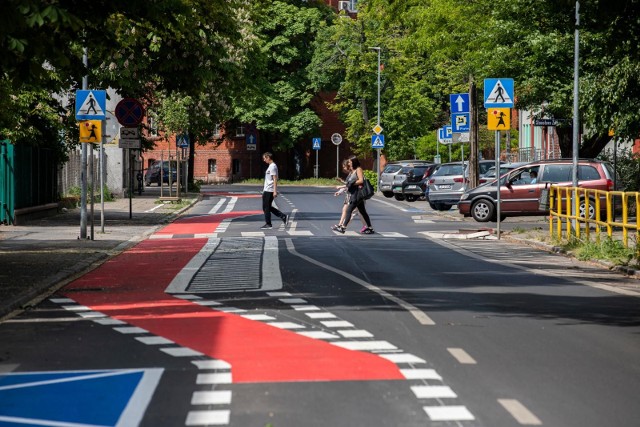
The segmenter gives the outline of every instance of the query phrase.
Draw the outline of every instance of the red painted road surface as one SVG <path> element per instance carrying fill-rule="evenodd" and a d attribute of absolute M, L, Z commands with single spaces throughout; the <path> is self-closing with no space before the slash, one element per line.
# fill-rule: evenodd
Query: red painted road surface
<path fill-rule="evenodd" d="M 68 297 L 96 311 L 145 329 L 150 333 L 173 341 L 179 345 L 199 351 L 212 358 L 224 360 L 232 365 L 233 383 L 259 382 L 375 380 L 399 380 L 404 378 L 394 363 L 373 354 L 349 350 L 233 314 L 226 313 L 166 294 L 164 290 L 181 269 L 196 255 L 207 241 L 206 239 L 174 239 L 147 240 L 114 258 L 66 287 L 63 292 Z M 179 234 L 211 232 L 223 218 L 231 216 L 244 216 L 249 212 L 235 212 L 179 221 L 163 229 L 163 233 Z"/>

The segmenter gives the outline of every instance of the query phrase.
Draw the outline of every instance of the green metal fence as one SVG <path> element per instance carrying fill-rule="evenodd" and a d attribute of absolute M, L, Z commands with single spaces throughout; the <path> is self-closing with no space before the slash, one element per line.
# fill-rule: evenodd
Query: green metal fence
<path fill-rule="evenodd" d="M 0 148 L 0 223 L 11 224 L 15 223 L 15 209 L 35 207 L 58 201 L 56 172 L 57 162 L 55 154 L 52 150 L 35 147 L 14 145 L 7 140 L 1 140 Z"/>

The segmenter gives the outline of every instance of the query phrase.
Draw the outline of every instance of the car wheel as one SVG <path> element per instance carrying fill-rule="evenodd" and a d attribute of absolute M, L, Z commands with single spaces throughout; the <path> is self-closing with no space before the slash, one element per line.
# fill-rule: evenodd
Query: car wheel
<path fill-rule="evenodd" d="M 405 196 L 407 201 L 409 202 L 413 202 L 416 201 L 416 196 L 414 195 L 409 195 Z"/>
<path fill-rule="evenodd" d="M 579 215 L 581 218 L 585 218 L 587 213 L 587 204 L 585 200 L 581 198 L 579 206 Z M 589 200 L 588 213 L 588 218 L 591 219 L 595 219 L 596 215 L 595 212 L 595 201 L 591 199 Z"/>
<path fill-rule="evenodd" d="M 473 203 L 471 207 L 471 214 L 474 219 L 478 222 L 487 222 L 491 220 L 494 216 L 495 206 L 491 202 L 487 200 L 482 199 Z"/>
<path fill-rule="evenodd" d="M 391 192 L 382 192 L 383 196 L 387 198 L 391 198 L 393 197 L 393 193 Z"/>
<path fill-rule="evenodd" d="M 452 205 L 445 204 L 441 203 L 437 203 L 439 204 L 436 204 L 437 210 L 442 211 L 447 211 L 451 209 Z"/>
<path fill-rule="evenodd" d="M 431 209 L 435 210 L 439 210 L 437 208 L 437 205 L 431 202 L 429 202 L 429 207 L 430 205 Z"/>
<path fill-rule="evenodd" d="M 394 197 L 396 200 L 401 201 L 405 200 L 404 196 L 400 194 L 395 194 Z"/>

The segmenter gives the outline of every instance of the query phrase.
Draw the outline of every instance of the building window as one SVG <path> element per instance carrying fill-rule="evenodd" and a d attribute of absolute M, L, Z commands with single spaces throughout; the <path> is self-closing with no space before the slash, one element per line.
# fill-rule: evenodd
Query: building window
<path fill-rule="evenodd" d="M 216 124 L 214 130 L 213 138 L 220 138 L 221 136 L 221 128 L 220 124 Z"/>
<path fill-rule="evenodd" d="M 238 126 L 236 129 L 236 137 L 244 137 L 245 135 L 245 130 L 244 126 Z"/>
<path fill-rule="evenodd" d="M 238 159 L 233 159 L 232 164 L 232 172 L 235 176 L 236 175 L 240 174 L 240 160 Z"/>
<path fill-rule="evenodd" d="M 208 162 L 208 173 L 217 173 L 217 163 L 216 159 L 209 159 Z"/>
<path fill-rule="evenodd" d="M 157 136 L 157 126 L 155 121 L 153 117 L 149 116 L 148 119 L 149 135 L 152 136 Z"/>

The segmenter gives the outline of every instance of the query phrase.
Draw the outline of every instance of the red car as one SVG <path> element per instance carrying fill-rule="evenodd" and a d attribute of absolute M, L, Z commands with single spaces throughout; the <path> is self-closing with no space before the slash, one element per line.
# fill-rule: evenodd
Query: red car
<path fill-rule="evenodd" d="M 542 189 L 551 184 L 558 186 L 572 186 L 572 176 L 573 164 L 571 159 L 560 159 L 532 162 L 515 169 L 505 174 L 500 178 L 501 220 L 510 216 L 543 215 L 549 212 L 539 210 L 539 200 Z M 494 180 L 467 191 L 462 196 L 458 206 L 460 213 L 467 217 L 471 216 L 479 222 L 495 221 L 497 200 L 496 181 Z M 579 186 L 583 188 L 612 191 L 614 184 L 613 177 L 615 172 L 609 163 L 597 160 L 580 159 L 578 163 L 578 176 Z M 580 204 L 580 215 L 595 218 L 595 201 L 589 202 L 589 212 L 585 212 L 587 204 L 584 200 Z"/>

